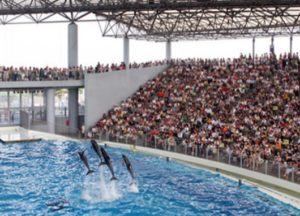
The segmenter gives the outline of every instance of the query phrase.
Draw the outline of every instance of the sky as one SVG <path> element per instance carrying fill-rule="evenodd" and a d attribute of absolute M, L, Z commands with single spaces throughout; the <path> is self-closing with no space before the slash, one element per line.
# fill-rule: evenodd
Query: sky
<path fill-rule="evenodd" d="M 58 24 L 37 24 L 15 25 L 0 25 L 0 65 L 5 66 L 12 66 L 16 67 L 23 66 L 46 67 L 44 66 L 55 67 L 67 67 L 68 58 L 67 53 L 68 23 L 62 23 Z M 79 64 L 86 66 L 95 66 L 97 62 L 104 63 L 120 63 L 123 58 L 123 39 L 115 38 L 102 37 L 97 22 L 83 23 L 78 23 Z M 222 40 L 195 41 L 188 41 L 172 42 L 172 58 L 220 58 L 237 57 L 242 53 L 247 54 L 252 53 L 252 39 L 240 39 Z M 166 44 L 161 42 L 154 42 L 130 40 L 130 62 L 142 62 L 152 60 L 160 60 L 165 58 L 166 52 L 165 50 Z M 289 37 L 274 37 L 275 54 L 289 52 Z M 257 54 L 261 55 L 263 53 L 269 52 L 271 42 L 271 38 L 256 38 L 256 44 L 255 49 Z M 300 36 L 294 36 L 293 45 L 293 52 L 300 52 Z"/>

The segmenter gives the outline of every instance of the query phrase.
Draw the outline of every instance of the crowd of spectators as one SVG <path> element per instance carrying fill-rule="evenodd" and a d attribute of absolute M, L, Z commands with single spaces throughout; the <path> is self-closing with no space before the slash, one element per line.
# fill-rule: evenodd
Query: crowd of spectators
<path fill-rule="evenodd" d="M 137 139 L 142 136 L 147 137 L 147 145 L 155 145 L 166 150 L 178 149 L 191 155 L 215 157 L 218 151 L 238 162 L 242 160 L 244 166 L 255 170 L 259 169 L 264 161 L 269 161 L 272 169 L 280 167 L 285 171 L 281 176 L 287 179 L 291 178 L 290 174 L 294 167 L 295 178 L 299 178 L 300 152 L 300 109 L 299 86 L 299 58 L 298 53 L 293 55 L 287 54 L 281 54 L 278 59 L 275 54 L 264 54 L 255 58 L 241 54 L 239 58 L 229 59 L 200 59 L 172 60 L 169 68 L 165 71 L 139 88 L 135 94 L 115 106 L 97 122 L 97 124 L 89 129 L 89 136 L 98 136 L 99 132 L 109 132 L 110 137 Z"/>
<path fill-rule="evenodd" d="M 95 67 L 85 67 L 81 66 L 70 68 L 59 68 L 55 67 L 53 68 L 47 67 L 43 68 L 31 67 L 24 67 L 14 68 L 13 66 L 9 67 L 3 67 L 5 66 L 0 67 L 0 81 L 38 81 L 61 80 L 74 80 L 74 79 L 78 80 L 84 78 L 84 74 L 89 73 L 101 73 L 122 70 L 126 70 L 126 66 L 123 61 L 121 64 L 110 64 L 112 65 L 106 64 L 106 65 L 98 63 Z M 148 61 L 150 62 L 138 63 L 129 63 L 129 69 L 139 68 L 152 67 L 167 64 L 167 61 Z"/>

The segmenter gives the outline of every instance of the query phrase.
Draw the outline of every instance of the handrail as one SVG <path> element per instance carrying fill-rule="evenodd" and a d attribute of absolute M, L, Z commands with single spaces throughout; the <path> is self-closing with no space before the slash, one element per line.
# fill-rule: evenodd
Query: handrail
<path fill-rule="evenodd" d="M 298 176 L 297 172 L 292 168 L 285 167 L 285 165 L 281 163 L 280 164 L 276 163 L 270 159 L 268 160 L 257 161 L 252 156 L 248 157 L 242 154 L 238 155 L 228 154 L 226 151 L 225 147 L 218 146 L 214 149 L 212 149 L 208 146 L 200 146 L 196 145 L 193 147 L 181 144 L 177 138 L 174 144 L 169 143 L 168 139 L 164 139 L 148 134 L 139 135 L 127 134 L 121 135 L 117 133 L 110 133 L 110 131 L 102 130 L 104 131 L 100 131 L 88 138 L 98 138 L 102 141 L 108 141 L 126 144 L 151 148 L 182 154 L 188 155 L 204 159 L 227 164 L 260 173 L 283 179 L 283 178 L 287 172 L 287 178 L 284 179 L 295 184 L 300 184 L 300 175 Z"/>
<path fill-rule="evenodd" d="M 81 132 L 78 128 L 73 128 L 75 127 L 68 126 L 61 124 L 50 122 L 41 120 L 37 120 L 33 122 L 33 125 L 31 121 L 30 128 L 26 128 L 30 130 L 32 129 L 38 131 L 43 132 L 48 132 L 48 130 L 44 130 L 43 127 L 34 127 L 34 129 L 33 128 L 33 126 L 42 125 L 54 125 L 55 131 L 54 133 L 60 135 L 62 135 L 73 138 L 80 138 Z"/>

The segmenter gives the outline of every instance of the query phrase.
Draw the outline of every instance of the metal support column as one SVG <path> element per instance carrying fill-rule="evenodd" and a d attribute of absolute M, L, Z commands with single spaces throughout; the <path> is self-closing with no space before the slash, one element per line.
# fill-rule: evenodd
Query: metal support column
<path fill-rule="evenodd" d="M 293 42 L 293 35 L 290 35 L 290 52 L 291 56 L 292 54 L 293 49 L 292 51 Z"/>
<path fill-rule="evenodd" d="M 274 45 L 274 36 L 272 36 L 271 39 L 271 45 Z"/>
<path fill-rule="evenodd" d="M 271 39 L 270 52 L 273 53 L 274 53 L 275 49 L 274 51 L 274 36 L 272 36 Z"/>
<path fill-rule="evenodd" d="M 255 58 L 255 37 L 253 37 L 252 44 L 252 57 L 254 61 Z"/>
<path fill-rule="evenodd" d="M 7 116 L 8 120 L 7 118 L 8 122 L 8 125 L 10 125 L 10 95 L 9 91 L 7 91 L 7 95 L 8 109 L 7 115 L 9 116 Z"/>
<path fill-rule="evenodd" d="M 48 132 L 51 133 L 55 133 L 55 89 L 47 89 L 46 92 L 46 97 L 47 105 L 46 103 L 47 111 L 47 118 Z"/>
<path fill-rule="evenodd" d="M 74 88 L 76 89 L 68 89 L 69 94 L 68 101 L 69 119 L 69 127 L 70 127 L 69 131 L 72 133 L 76 133 L 78 128 L 78 88 Z"/>
<path fill-rule="evenodd" d="M 31 93 L 31 100 L 32 98 L 31 103 L 32 117 L 32 119 L 35 119 L 35 115 L 34 104 L 34 93 Z"/>
<path fill-rule="evenodd" d="M 166 43 L 166 60 L 171 60 L 171 42 L 168 40 Z"/>
<path fill-rule="evenodd" d="M 125 63 L 126 69 L 129 69 L 130 58 L 129 57 L 129 39 L 126 35 L 123 39 L 123 62 Z"/>
<path fill-rule="evenodd" d="M 78 28 L 76 24 L 74 23 L 72 23 L 68 25 L 68 66 L 71 67 L 77 67 L 78 65 Z"/>

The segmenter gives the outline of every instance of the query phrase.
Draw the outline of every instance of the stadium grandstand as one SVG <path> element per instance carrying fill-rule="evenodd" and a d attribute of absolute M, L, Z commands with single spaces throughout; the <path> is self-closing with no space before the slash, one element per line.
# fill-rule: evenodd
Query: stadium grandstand
<path fill-rule="evenodd" d="M 108 139 L 114 141 L 121 140 L 130 143 L 177 152 L 199 157 L 207 157 L 217 159 L 217 153 L 239 166 L 241 165 L 251 169 L 264 171 L 264 162 L 269 160 L 274 173 L 278 175 L 278 166 L 282 166 L 282 177 L 290 179 L 293 166 L 297 174 L 293 178 L 300 182 L 299 160 L 300 156 L 300 133 L 299 126 L 300 122 L 299 103 L 299 56 L 290 54 L 277 57 L 273 53 L 254 58 L 242 54 L 239 58 L 229 59 L 198 59 L 172 60 L 170 67 L 161 74 L 140 87 L 135 94 L 116 105 L 98 121 L 96 125 L 90 128 L 89 138 L 95 138 L 102 134 L 108 134 Z"/>

